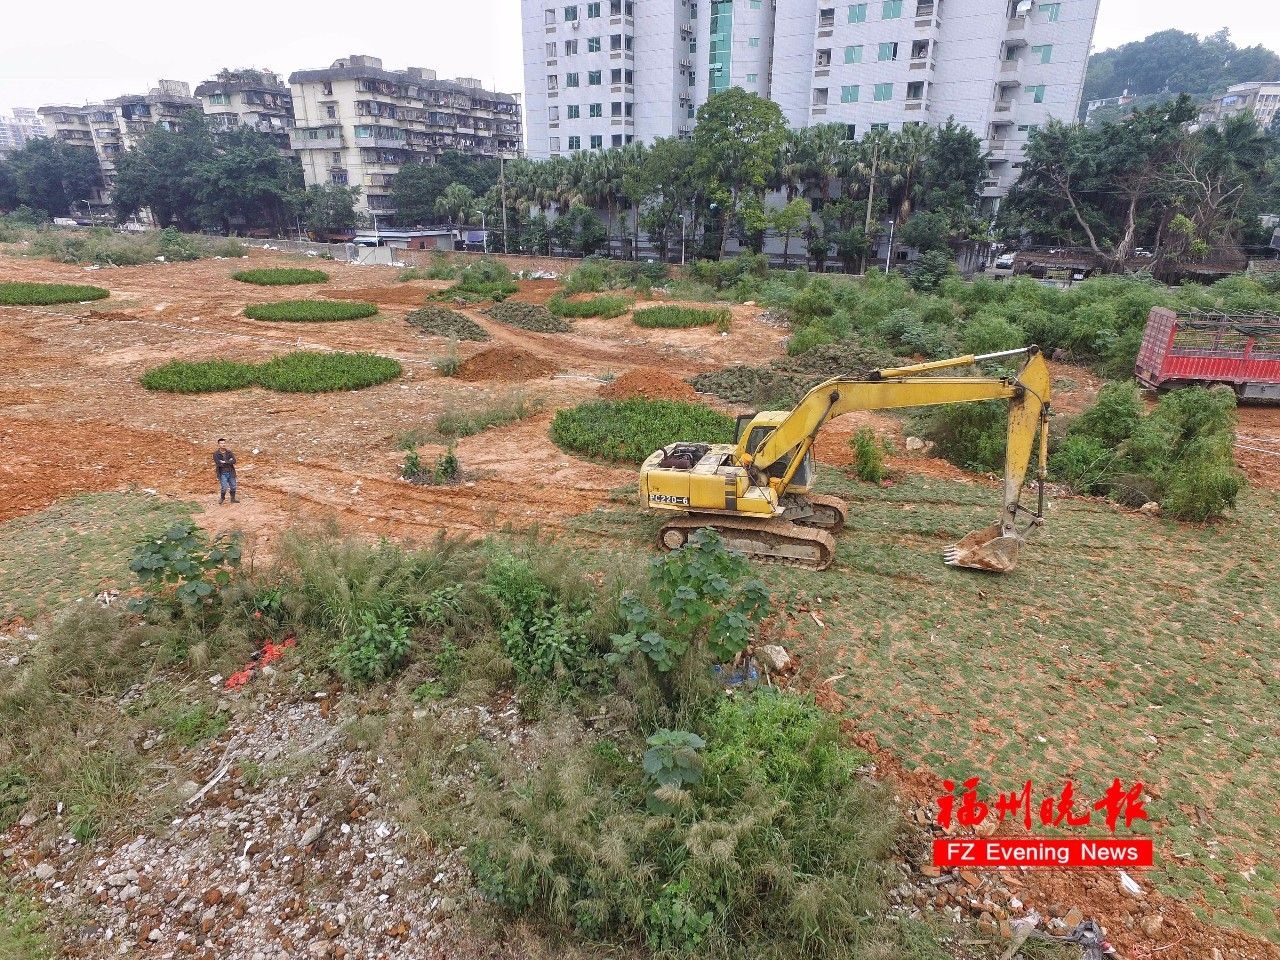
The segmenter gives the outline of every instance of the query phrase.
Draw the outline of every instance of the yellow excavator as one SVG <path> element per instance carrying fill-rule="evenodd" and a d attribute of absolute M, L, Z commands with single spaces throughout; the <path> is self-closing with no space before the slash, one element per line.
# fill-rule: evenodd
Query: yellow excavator
<path fill-rule="evenodd" d="M 1030 521 L 1026 529 L 1043 524 L 1051 376 L 1041 350 L 1033 346 L 1016 350 L 965 356 L 870 372 L 865 379 L 832 379 L 815 386 L 791 411 L 766 411 L 739 417 L 734 445 L 678 441 L 651 454 L 641 467 L 640 494 L 644 507 L 679 514 L 660 528 L 658 547 L 671 551 L 683 545 L 692 531 L 707 526 L 717 530 L 728 545 L 753 559 L 821 570 L 831 565 L 835 550 L 834 536 L 845 524 L 848 506 L 841 499 L 811 492 L 816 477 L 812 448 L 821 427 L 834 418 L 853 411 L 901 408 L 1002 399 L 1010 401 L 1002 512 L 998 521 L 946 548 L 943 559 L 950 565 L 1004 573 L 1014 569 L 1023 537 L 1016 522 L 1023 513 Z M 939 371 L 1018 356 L 1027 358 L 1013 377 L 933 377 Z M 1019 502 L 1038 431 L 1038 504 L 1033 514 Z"/>

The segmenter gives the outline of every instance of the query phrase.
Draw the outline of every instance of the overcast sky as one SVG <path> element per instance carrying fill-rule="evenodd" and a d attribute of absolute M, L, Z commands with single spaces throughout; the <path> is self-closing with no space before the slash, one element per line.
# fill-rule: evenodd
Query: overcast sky
<path fill-rule="evenodd" d="M 161 78 L 199 82 L 223 67 L 264 66 L 286 75 L 293 70 L 324 67 L 337 58 L 354 52 L 380 56 L 388 69 L 418 66 L 436 69 L 441 77 L 472 76 L 511 93 L 522 90 L 519 0 L 413 0 L 366 4 L 357 0 L 308 0 L 304 3 L 277 3 L 270 0 L 222 0 L 208 5 L 155 0 L 17 0 L 0 4 L 0 110 L 62 102 L 77 104 L 146 90 Z M 1094 49 L 1105 49 L 1170 27 L 1204 35 L 1228 26 L 1239 45 L 1260 43 L 1280 52 L 1279 0 L 1233 0 L 1214 4 L 1203 0 L 1103 0 Z"/>

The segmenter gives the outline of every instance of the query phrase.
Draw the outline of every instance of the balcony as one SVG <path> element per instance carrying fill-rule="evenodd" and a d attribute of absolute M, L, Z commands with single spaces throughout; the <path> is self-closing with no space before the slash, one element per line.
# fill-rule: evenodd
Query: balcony
<path fill-rule="evenodd" d="M 930 2 L 922 2 L 917 4 L 914 21 L 916 28 L 921 29 L 933 29 L 940 26 L 938 4 Z"/>
<path fill-rule="evenodd" d="M 998 114 L 1011 114 L 1015 106 L 1015 102 L 1011 100 L 997 100 L 994 105 L 994 112 Z"/>
<path fill-rule="evenodd" d="M 1011 37 L 1021 37 L 1025 35 L 1026 29 L 1028 24 L 1026 16 L 1014 16 L 1008 21 L 1007 34 Z"/>
<path fill-rule="evenodd" d="M 364 135 L 356 134 L 355 139 L 357 147 L 368 148 L 405 149 L 406 145 L 405 139 L 373 135 Z"/>
<path fill-rule="evenodd" d="M 1020 73 L 1022 66 L 1022 58 L 1011 60 L 1005 60 L 1001 62 L 1000 71 L 1001 80 L 1016 79 Z"/>

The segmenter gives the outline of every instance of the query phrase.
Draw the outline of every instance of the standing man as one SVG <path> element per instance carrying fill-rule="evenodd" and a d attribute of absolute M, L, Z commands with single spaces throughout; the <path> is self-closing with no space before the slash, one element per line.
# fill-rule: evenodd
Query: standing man
<path fill-rule="evenodd" d="M 235 466 L 236 460 L 234 453 L 227 447 L 225 438 L 219 438 L 213 457 L 220 488 L 220 504 L 224 503 L 229 491 L 232 504 L 238 503 Z"/>

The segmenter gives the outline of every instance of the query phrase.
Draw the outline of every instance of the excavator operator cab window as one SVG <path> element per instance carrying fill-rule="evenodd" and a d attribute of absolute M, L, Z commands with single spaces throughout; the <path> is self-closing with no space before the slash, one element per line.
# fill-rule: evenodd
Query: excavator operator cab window
<path fill-rule="evenodd" d="M 754 419 L 756 415 L 755 413 L 739 415 L 736 419 L 734 439 L 735 445 L 741 438 L 743 433 Z M 750 452 L 754 452 L 754 446 L 753 446 Z M 757 440 L 757 446 L 759 441 Z"/>
<path fill-rule="evenodd" d="M 813 472 L 813 459 L 812 452 L 808 452 L 791 481 L 792 486 L 806 487 L 811 483 Z M 748 453 L 754 454 L 775 428 L 771 426 L 757 426 L 751 430 L 747 440 L 746 448 Z M 790 466 L 792 455 L 786 455 L 768 468 L 767 472 L 770 477 L 777 478 L 783 477 Z M 741 437 L 742 430 L 750 423 L 755 415 L 744 415 L 737 418 L 737 438 Z"/>

